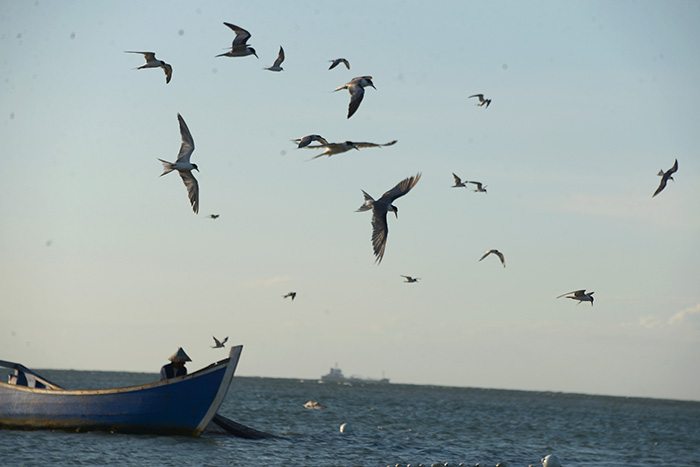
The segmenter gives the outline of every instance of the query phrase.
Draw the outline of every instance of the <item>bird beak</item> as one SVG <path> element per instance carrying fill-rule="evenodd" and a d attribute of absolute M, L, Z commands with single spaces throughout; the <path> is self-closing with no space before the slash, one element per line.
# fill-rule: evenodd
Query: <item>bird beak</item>
<path fill-rule="evenodd" d="M 199 173 L 200 172 L 198 168 L 199 167 L 195 167 L 195 171 L 196 169 Z"/>

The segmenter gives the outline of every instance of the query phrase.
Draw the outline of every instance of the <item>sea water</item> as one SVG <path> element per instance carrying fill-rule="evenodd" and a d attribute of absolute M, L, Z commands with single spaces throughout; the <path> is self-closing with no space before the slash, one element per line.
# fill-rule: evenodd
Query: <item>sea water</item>
<path fill-rule="evenodd" d="M 510 467 L 537 465 L 544 454 L 556 454 L 564 466 L 700 466 L 700 402 L 596 396 L 572 394 L 393 384 L 344 384 L 288 379 L 236 377 L 219 413 L 240 423 L 279 436 L 275 439 L 249 440 L 228 436 L 206 434 L 198 437 L 6 430 L 0 430 L 1 466 L 315 466 L 383 466 L 433 464 L 495 466 L 499 461 Z M 157 374 L 44 370 L 39 373 L 66 388 L 82 389 L 125 386 L 158 380 Z M 314 411 L 302 407 L 309 399 L 328 408 Z M 343 423 L 349 424 L 350 430 L 339 431 Z"/>

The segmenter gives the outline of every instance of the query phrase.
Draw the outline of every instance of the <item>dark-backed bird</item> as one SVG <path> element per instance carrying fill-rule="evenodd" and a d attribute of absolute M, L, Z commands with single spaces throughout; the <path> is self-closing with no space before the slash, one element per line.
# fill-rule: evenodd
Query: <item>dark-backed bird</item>
<path fill-rule="evenodd" d="M 589 301 L 592 307 L 594 299 L 593 296 L 594 292 L 586 293 L 585 289 L 579 290 L 562 294 L 556 298 L 566 297 L 571 299 L 578 300 L 579 304 L 584 301 Z"/>
<path fill-rule="evenodd" d="M 283 69 L 281 65 L 285 58 L 284 50 L 283 49 L 281 45 L 280 48 L 277 59 L 275 61 L 272 67 L 263 68 L 266 70 L 278 72 L 283 71 Z"/>
<path fill-rule="evenodd" d="M 212 219 L 216 219 L 221 216 L 218 214 L 210 214 L 208 217 Z"/>
<path fill-rule="evenodd" d="M 487 257 L 488 255 L 493 254 L 499 257 L 502 264 L 505 269 L 506 266 L 505 259 L 503 254 L 499 251 L 495 249 L 491 249 L 491 250 L 486 251 L 479 261 L 481 261 Z"/>
<path fill-rule="evenodd" d="M 388 234 L 387 212 L 392 211 L 398 219 L 398 208 L 391 204 L 398 198 L 408 193 L 417 183 L 420 179 L 422 173 L 417 173 L 417 175 L 409 177 L 398 183 L 395 187 L 383 194 L 381 198 L 374 200 L 369 194 L 362 190 L 365 200 L 357 212 L 372 210 L 372 242 L 374 254 L 376 258 L 375 263 L 380 264 L 383 258 L 386 246 Z"/>
<path fill-rule="evenodd" d="M 372 76 L 361 76 L 353 79 L 349 82 L 335 89 L 334 91 L 338 91 L 346 88 L 349 91 L 351 98 L 349 106 L 347 118 L 350 118 L 357 110 L 364 97 L 364 87 L 370 86 L 376 89 L 372 81 Z"/>
<path fill-rule="evenodd" d="M 653 197 L 660 193 L 666 186 L 668 180 L 674 180 L 672 176 L 678 169 L 678 163 L 677 158 L 672 168 L 665 172 L 661 169 L 657 175 L 662 177 L 661 181 L 659 186 L 652 196 Z"/>
<path fill-rule="evenodd" d="M 476 94 L 468 97 L 470 98 L 477 97 L 479 100 L 479 104 L 478 102 L 477 106 L 486 106 L 487 109 L 491 102 L 491 99 L 485 99 L 483 94 Z"/>
<path fill-rule="evenodd" d="M 329 70 L 330 70 L 342 63 L 345 65 L 348 70 L 350 69 L 350 65 L 348 61 L 344 58 L 337 58 L 328 62 L 332 62 L 329 68 Z"/>
<path fill-rule="evenodd" d="M 487 192 L 486 187 L 488 185 L 484 185 L 480 182 L 476 181 L 475 181 L 464 182 L 466 183 L 471 183 L 476 185 L 476 190 L 475 188 L 474 192 L 482 192 L 486 193 Z"/>
<path fill-rule="evenodd" d="M 212 336 L 213 339 L 215 343 L 215 345 L 211 347 L 214 348 L 224 348 L 224 346 L 228 339 L 228 337 L 225 338 L 221 341 L 219 341 L 216 337 Z"/>
<path fill-rule="evenodd" d="M 289 298 L 291 298 L 292 302 L 295 298 L 297 293 L 295 292 L 289 292 L 281 297 L 284 299 Z"/>
<path fill-rule="evenodd" d="M 402 275 L 400 276 L 405 278 L 405 283 L 414 283 L 421 279 L 419 278 L 415 278 L 411 276 Z"/>
<path fill-rule="evenodd" d="M 156 68 L 161 67 L 165 74 L 166 80 L 166 84 L 169 83 L 172 77 L 172 66 L 165 62 L 156 58 L 154 52 L 147 52 L 129 51 L 124 52 L 127 53 L 134 53 L 143 55 L 147 63 L 135 69 Z"/>
<path fill-rule="evenodd" d="M 291 140 L 298 143 L 298 148 L 302 148 L 306 147 L 313 142 L 318 142 L 323 145 L 327 145 L 329 144 L 327 140 L 321 136 L 316 134 L 310 134 L 312 135 L 307 135 L 301 138 L 298 138 Z"/>
<path fill-rule="evenodd" d="M 455 187 L 465 187 L 466 189 L 466 184 L 470 182 L 466 181 L 462 182 L 461 178 L 454 173 L 451 174 L 453 175 L 455 184 L 451 187 L 457 188 Z"/>
<path fill-rule="evenodd" d="M 198 214 L 199 206 L 199 190 L 198 183 L 192 173 L 192 170 L 199 170 L 196 164 L 190 163 L 190 158 L 194 150 L 194 142 L 190 132 L 182 116 L 178 113 L 178 118 L 182 142 L 176 162 L 174 163 L 159 159 L 163 165 L 163 172 L 161 176 L 165 175 L 174 170 L 178 171 L 188 191 L 188 196 L 194 212 Z"/>
<path fill-rule="evenodd" d="M 383 144 L 367 142 L 359 142 L 345 141 L 338 143 L 321 144 L 312 146 L 305 146 L 309 149 L 324 149 L 323 152 L 308 160 L 312 160 L 324 156 L 330 156 L 346 152 L 352 149 L 358 150 L 364 148 L 370 148 L 386 146 L 391 146 L 397 143 L 397 139 Z"/>
<path fill-rule="evenodd" d="M 252 35 L 246 30 L 230 23 L 226 22 L 222 23 L 234 31 L 236 35 L 232 43 L 231 50 L 225 53 L 217 55 L 216 57 L 224 56 L 233 57 L 242 57 L 250 55 L 255 55 L 258 59 L 255 49 L 247 44 L 248 40 Z"/>

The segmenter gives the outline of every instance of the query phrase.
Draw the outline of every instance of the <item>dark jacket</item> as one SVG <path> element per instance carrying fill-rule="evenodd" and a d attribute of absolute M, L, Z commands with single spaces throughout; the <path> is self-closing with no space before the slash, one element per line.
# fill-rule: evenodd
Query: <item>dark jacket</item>
<path fill-rule="evenodd" d="M 175 368 L 172 363 L 170 363 L 163 366 L 160 371 L 161 381 L 166 379 L 170 379 L 179 376 L 183 376 L 187 374 L 187 370 L 184 366 L 180 368 Z"/>

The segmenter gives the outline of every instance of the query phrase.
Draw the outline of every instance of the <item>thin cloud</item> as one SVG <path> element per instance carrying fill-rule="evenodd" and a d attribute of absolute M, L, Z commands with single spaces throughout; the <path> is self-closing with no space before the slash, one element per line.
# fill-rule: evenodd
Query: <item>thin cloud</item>
<path fill-rule="evenodd" d="M 690 307 L 680 311 L 675 314 L 668 320 L 667 325 L 670 326 L 696 322 L 700 323 L 700 303 L 692 307 Z"/>
<path fill-rule="evenodd" d="M 269 287 L 290 282 L 294 279 L 293 276 L 287 275 L 282 275 L 269 278 L 247 281 L 239 283 L 240 286 L 246 288 L 258 288 Z"/>

